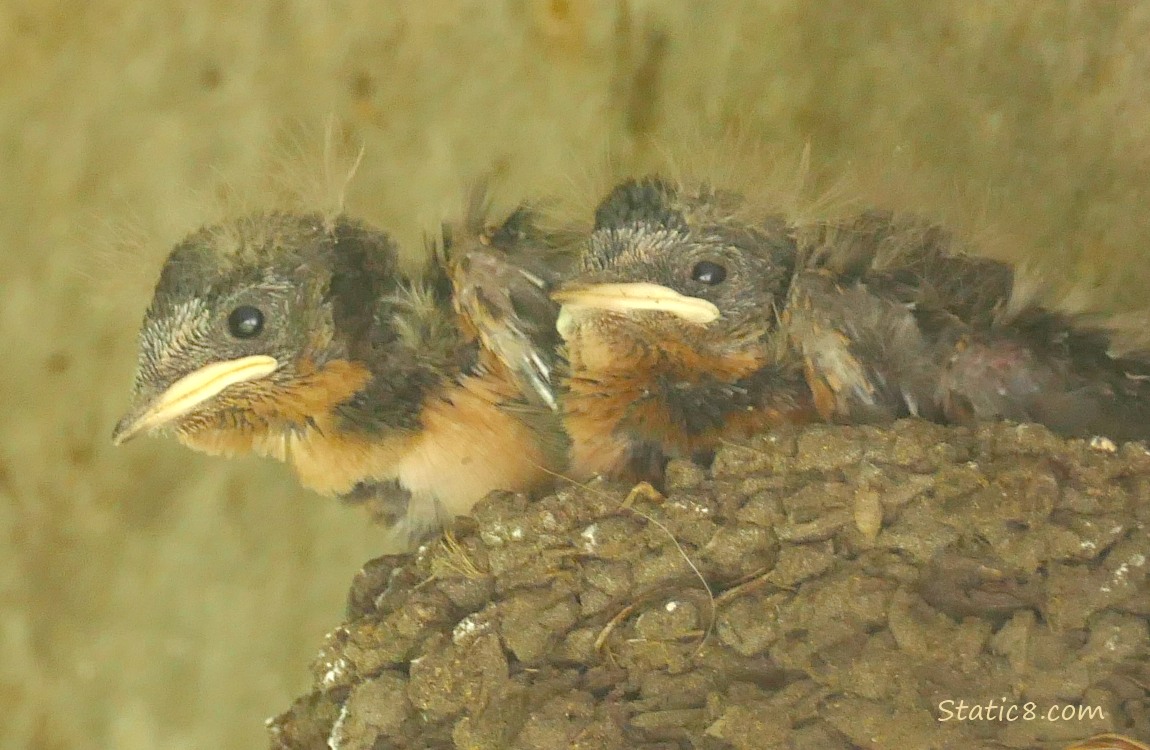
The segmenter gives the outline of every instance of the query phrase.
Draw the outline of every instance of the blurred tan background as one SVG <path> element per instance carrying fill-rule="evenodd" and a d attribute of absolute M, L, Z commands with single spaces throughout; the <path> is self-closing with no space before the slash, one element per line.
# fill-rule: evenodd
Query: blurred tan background
<path fill-rule="evenodd" d="M 343 151 L 366 150 L 347 197 L 349 210 L 391 228 L 409 249 L 457 203 L 464 183 L 495 170 L 507 195 L 578 190 L 592 174 L 650 166 L 664 150 L 688 155 L 724 138 L 797 156 L 809 142 L 815 192 L 851 173 L 857 200 L 929 211 L 971 229 L 994 225 L 998 251 L 1033 260 L 1114 310 L 1144 305 L 1150 142 L 1150 5 L 1094 2 L 876 2 L 847 11 L 826 3 L 663 0 L 250 0 L 1 0 L 0 10 L 0 272 L 0 394 L 0 748 L 244 748 L 264 745 L 262 722 L 306 685 L 306 665 L 326 629 L 339 621 L 349 577 L 379 545 L 358 514 L 298 490 L 281 466 L 204 458 L 164 441 L 141 441 L 113 451 L 107 437 L 128 396 L 138 322 L 168 244 L 201 223 L 245 207 L 335 200 L 344 167 L 324 169 L 322 127 L 331 117 Z"/>

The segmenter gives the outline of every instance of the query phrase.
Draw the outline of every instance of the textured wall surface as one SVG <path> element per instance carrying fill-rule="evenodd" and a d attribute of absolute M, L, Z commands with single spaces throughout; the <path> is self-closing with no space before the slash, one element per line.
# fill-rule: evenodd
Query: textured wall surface
<path fill-rule="evenodd" d="M 306 664 L 325 630 L 339 621 L 348 579 L 377 544 L 358 515 L 298 490 L 280 466 L 208 459 L 156 440 L 112 450 L 107 435 L 125 402 L 133 367 L 135 329 L 167 245 L 202 222 L 251 206 L 336 202 L 349 158 L 363 144 L 364 158 L 346 197 L 349 210 L 390 227 L 416 256 L 421 235 L 457 203 L 464 183 L 495 170 L 505 195 L 582 190 L 591 176 L 657 163 L 662 151 L 691 155 L 726 137 L 796 157 L 809 142 L 815 193 L 850 172 L 859 200 L 930 211 L 972 230 L 994 225 L 993 251 L 1033 260 L 1103 303 L 1123 309 L 1142 304 L 1150 149 L 1145 83 L 1150 77 L 1150 7 L 1107 3 L 886 2 L 848 11 L 797 0 L 694 3 L 684 0 L 471 0 L 367 2 L 170 0 L 4 0 L 0 10 L 0 342 L 0 388 L 6 407 L 0 438 L 0 747 L 247 747 L 262 743 L 262 721 L 307 684 Z M 338 159 L 321 159 L 324 121 L 336 122 Z M 739 164 L 754 179 L 757 160 Z"/>

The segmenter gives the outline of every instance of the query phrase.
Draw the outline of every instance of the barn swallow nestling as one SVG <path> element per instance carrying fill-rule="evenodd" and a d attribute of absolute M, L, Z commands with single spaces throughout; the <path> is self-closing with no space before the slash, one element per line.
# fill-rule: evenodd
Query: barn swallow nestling
<path fill-rule="evenodd" d="M 565 424 L 572 440 L 570 471 L 580 478 L 596 474 L 657 479 L 668 456 L 706 456 L 721 441 L 777 424 L 813 421 L 879 422 L 910 415 L 951 422 L 1002 418 L 1040 422 L 1068 435 L 1102 434 L 1122 439 L 1150 435 L 1146 361 L 1110 357 L 1106 333 L 1016 297 L 1013 271 L 1006 263 L 962 254 L 949 234 L 927 223 L 870 211 L 846 221 L 794 226 L 772 215 L 753 216 L 738 196 L 707 188 L 686 189 L 655 178 L 623 182 L 601 204 L 577 274 L 552 295 L 563 306 L 557 321 L 570 367 L 561 398 Z"/>
<path fill-rule="evenodd" d="M 564 340 L 568 371 L 561 398 L 564 421 L 572 442 L 569 470 L 580 480 L 597 474 L 658 481 L 667 457 L 707 454 L 721 439 L 750 433 L 785 422 L 805 422 L 816 418 L 800 365 L 781 355 L 774 312 L 785 300 L 795 261 L 795 246 L 782 221 L 765 221 L 758 225 L 731 219 L 739 207 L 737 196 L 712 191 L 684 192 L 656 179 L 626 182 L 615 188 L 596 210 L 595 225 L 582 256 L 582 271 L 559 286 L 552 298 L 562 304 L 557 326 Z"/>
<path fill-rule="evenodd" d="M 513 278 L 494 246 L 490 260 L 479 257 L 494 243 L 476 244 L 466 251 L 489 275 L 473 282 L 457 260 L 438 259 L 425 274 L 403 275 L 397 267 L 397 250 L 388 235 L 349 218 L 267 212 L 200 230 L 175 247 L 164 266 L 140 333 L 140 356 L 131 410 L 114 429 L 115 444 L 156 429 L 171 432 L 185 445 L 214 455 L 261 454 L 289 463 L 305 487 L 367 504 L 393 526 L 399 539 L 410 544 L 451 516 L 462 514 L 492 490 L 531 491 L 543 486 L 562 464 L 561 430 L 551 409 L 537 407 L 504 362 L 514 358 L 485 347 L 454 295 L 459 284 L 480 295 L 490 279 Z M 494 245 L 516 239 L 507 230 Z"/>

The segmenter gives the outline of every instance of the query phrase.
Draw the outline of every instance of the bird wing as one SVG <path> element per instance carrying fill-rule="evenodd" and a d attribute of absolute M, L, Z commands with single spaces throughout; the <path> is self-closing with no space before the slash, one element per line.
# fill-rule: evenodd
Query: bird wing
<path fill-rule="evenodd" d="M 560 232 L 548 232 L 539 228 L 531 208 L 519 207 L 499 225 L 489 226 L 483 221 L 487 211 L 484 189 L 482 185 L 473 191 L 468 212 L 461 226 L 445 228 L 445 239 L 455 309 L 462 323 L 517 381 L 527 399 L 553 410 L 557 408 L 553 376 L 559 344 L 555 325 L 559 307 L 550 299 L 550 293 L 573 255 L 569 251 L 571 236 Z"/>
<path fill-rule="evenodd" d="M 801 356 L 816 404 L 823 417 L 855 421 L 893 418 L 910 414 L 939 418 L 938 386 L 953 345 L 973 329 L 989 327 L 1009 298 L 1013 277 L 1010 267 L 997 261 L 954 252 L 954 237 L 937 225 L 913 216 L 898 216 L 885 212 L 869 211 L 850 218 L 798 227 L 795 232 L 801 260 L 789 293 L 786 311 L 788 339 Z"/>
<path fill-rule="evenodd" d="M 924 338 L 909 307 L 876 294 L 857 281 L 842 283 L 822 271 L 802 271 L 794 277 L 782 319 L 783 331 L 802 360 L 806 378 L 821 417 L 834 421 L 882 421 L 910 414 L 931 416 L 932 377 L 938 378 L 931 343 Z"/>
<path fill-rule="evenodd" d="M 1019 422 L 1039 422 L 1064 435 L 1081 436 L 1104 435 L 1118 440 L 1150 438 L 1150 352 L 1130 352 L 1118 357 L 1111 353 L 1112 333 L 1089 319 L 1051 311 L 1034 305 L 994 328 L 972 332 L 957 343 L 939 382 L 937 399 L 950 420 L 1007 418 Z"/>
<path fill-rule="evenodd" d="M 792 285 L 789 308 L 791 342 L 802 354 L 811 388 L 825 416 L 856 418 L 910 413 L 957 422 L 998 419 L 1041 423 L 1064 435 L 1105 435 L 1118 439 L 1150 437 L 1150 351 L 1114 353 L 1116 336 L 1104 320 L 1057 312 L 1017 292 L 1016 269 L 1009 263 L 972 254 L 941 226 L 918 218 L 868 211 L 854 218 L 802 228 L 797 233 L 805 260 Z"/>

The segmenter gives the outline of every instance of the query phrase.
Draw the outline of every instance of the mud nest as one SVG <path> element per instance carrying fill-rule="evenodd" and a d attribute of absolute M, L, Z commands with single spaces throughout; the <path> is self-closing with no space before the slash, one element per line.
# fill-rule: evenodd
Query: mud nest
<path fill-rule="evenodd" d="M 612 484 L 567 487 L 537 502 L 513 495 L 492 496 L 448 539 L 427 545 L 412 557 L 384 557 L 368 563 L 352 584 L 346 623 L 330 634 L 314 665 L 314 689 L 269 723 L 272 748 L 589 748 L 1012 748 L 1059 747 L 1106 730 L 1150 739 L 1150 452 L 1142 445 L 1060 439 L 1039 426 L 1002 424 L 950 429 L 909 419 L 889 427 L 822 427 L 775 433 L 720 450 L 710 470 L 678 461 L 669 465 L 665 498 Z"/>

